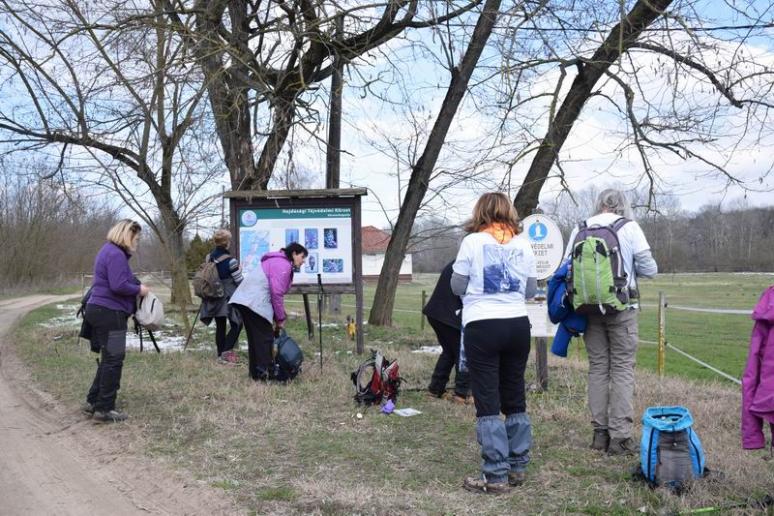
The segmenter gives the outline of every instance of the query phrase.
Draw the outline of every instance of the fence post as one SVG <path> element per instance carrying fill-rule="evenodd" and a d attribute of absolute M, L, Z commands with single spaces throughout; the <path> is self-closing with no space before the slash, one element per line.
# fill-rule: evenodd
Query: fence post
<path fill-rule="evenodd" d="M 659 377 L 663 379 L 665 367 L 665 361 L 666 339 L 665 333 L 666 317 L 666 297 L 663 291 L 659 291 L 658 324 L 658 366 L 657 366 Z"/>
<path fill-rule="evenodd" d="M 420 312 L 422 312 L 424 309 L 426 302 L 426 291 L 422 289 L 421 294 L 421 308 Z M 421 330 L 424 331 L 425 325 L 425 317 L 423 313 L 421 313 L 421 320 L 420 327 L 421 325 Z"/>

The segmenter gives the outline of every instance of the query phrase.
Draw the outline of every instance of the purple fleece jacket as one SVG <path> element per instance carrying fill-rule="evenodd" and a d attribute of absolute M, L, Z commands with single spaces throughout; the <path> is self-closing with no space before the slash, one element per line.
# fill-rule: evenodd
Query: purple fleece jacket
<path fill-rule="evenodd" d="M 770 286 L 762 295 L 752 314 L 752 318 L 755 322 L 751 338 L 748 359 L 742 380 L 742 422 L 741 426 L 743 448 L 748 449 L 764 448 L 765 444 L 765 439 L 762 428 L 764 423 L 768 423 L 774 434 L 774 286 Z"/>
<path fill-rule="evenodd" d="M 140 285 L 136 283 L 128 261 L 131 255 L 112 242 L 106 242 L 95 257 L 93 288 L 88 303 L 115 310 L 120 310 L 130 314 L 134 313 L 136 297 L 140 291 Z"/>
<path fill-rule="evenodd" d="M 284 321 L 286 318 L 286 313 L 284 307 L 284 296 L 290 289 L 293 277 L 293 271 L 291 262 L 282 251 L 278 251 L 266 253 L 261 259 L 261 266 L 269 282 L 271 303 L 273 308 L 275 321 Z"/>

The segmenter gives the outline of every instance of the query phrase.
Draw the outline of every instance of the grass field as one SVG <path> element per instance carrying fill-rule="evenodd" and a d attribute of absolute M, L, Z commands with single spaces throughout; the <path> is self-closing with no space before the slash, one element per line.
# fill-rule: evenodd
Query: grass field
<path fill-rule="evenodd" d="M 534 444 L 528 482 L 509 496 L 498 497 L 470 494 L 459 488 L 464 475 L 476 474 L 479 459 L 473 408 L 425 398 L 421 392 L 405 390 L 399 399 L 399 406 L 417 408 L 423 414 L 409 418 L 382 415 L 372 407 L 358 420 L 349 375 L 362 358 L 352 354 L 354 343 L 346 339 L 343 328 L 330 325 L 324 329 L 324 373 L 320 373 L 315 354 L 317 342 L 299 338 L 308 358 L 299 380 L 287 386 L 257 385 L 247 379 L 246 367 L 231 368 L 215 365 L 211 331 L 197 331 L 192 349 L 186 353 L 128 353 L 118 403 L 132 415 L 128 423 L 94 428 L 110 433 L 131 452 L 161 459 L 224 491 L 245 514 L 501 514 L 505 513 L 664 514 L 714 507 L 716 513 L 752 513 L 745 504 L 772 491 L 774 471 L 762 458 L 767 452 L 742 452 L 739 445 L 739 388 L 667 355 L 667 370 L 671 377 L 661 381 L 647 370 L 654 363 L 655 349 L 641 347 L 635 412 L 656 404 L 683 404 L 691 408 L 708 457 L 708 466 L 725 472 L 724 482 L 701 482 L 682 498 L 629 480 L 634 459 L 610 459 L 586 449 L 591 433 L 585 401 L 585 362 L 573 353 L 569 359 L 550 358 L 550 390 L 528 394 L 528 409 L 534 425 Z M 73 326 L 41 326 L 63 312 L 48 306 L 29 315 L 16 330 L 15 342 L 19 354 L 30 365 L 34 379 L 75 413 L 92 378 L 95 363 L 84 342 L 77 345 Z M 669 312 L 669 341 L 733 373 L 744 361 L 751 324 L 748 317 Z M 673 304 L 750 309 L 772 276 L 675 275 L 644 285 L 644 303 L 654 303 L 659 289 L 665 292 Z M 410 351 L 433 341 L 430 328 L 421 331 L 419 314 L 397 311 L 395 328 L 367 328 L 367 347 L 377 347 L 400 362 L 406 388 L 422 388 L 428 381 L 435 357 Z M 422 288 L 431 291 L 435 277 L 421 276 L 415 284 L 401 286 L 396 309 L 419 311 Z M 641 338 L 655 341 L 655 309 L 642 309 Z M 288 324 L 292 335 L 306 335 L 301 316 Z M 534 382 L 534 367 L 528 367 L 528 382 Z"/>
<path fill-rule="evenodd" d="M 774 283 L 774 274 L 663 274 L 652 280 L 643 280 L 641 286 L 643 307 L 640 314 L 640 340 L 656 342 L 658 338 L 658 314 L 657 309 L 659 292 L 665 293 L 668 304 L 704 308 L 752 310 L 764 289 Z M 730 314 L 717 314 L 667 309 L 666 336 L 669 343 L 735 377 L 740 379 L 745 363 L 753 323 L 748 315 Z M 401 284 L 396 299 L 393 323 L 408 340 L 422 336 L 432 341 L 434 335 L 428 325 L 422 333 L 420 312 L 423 289 L 430 297 L 437 275 L 419 274 L 411 284 Z M 707 380 L 721 378 L 714 373 L 675 352 L 667 351 L 666 374 Z M 657 347 L 651 344 L 641 344 L 638 353 L 638 366 L 656 371 Z M 371 307 L 375 286 L 371 283 L 365 287 L 366 307 Z M 581 340 L 574 338 L 571 352 L 583 357 Z M 379 341 L 382 337 L 381 328 L 369 328 L 369 336 Z M 344 305 L 355 305 L 352 296 L 345 296 Z M 291 305 L 301 312 L 300 300 Z M 345 313 L 353 313 L 354 308 L 344 307 Z"/>

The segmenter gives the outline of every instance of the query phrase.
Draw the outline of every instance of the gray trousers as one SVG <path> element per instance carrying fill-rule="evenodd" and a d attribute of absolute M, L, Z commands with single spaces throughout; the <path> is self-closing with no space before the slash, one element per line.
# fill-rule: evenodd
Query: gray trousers
<path fill-rule="evenodd" d="M 638 338 L 637 310 L 630 310 L 602 315 L 590 315 L 584 337 L 589 363 L 588 392 L 588 402 L 594 429 L 607 429 L 612 438 L 627 438 L 632 437 L 634 414 L 633 402 L 634 386 L 634 369 Z"/>

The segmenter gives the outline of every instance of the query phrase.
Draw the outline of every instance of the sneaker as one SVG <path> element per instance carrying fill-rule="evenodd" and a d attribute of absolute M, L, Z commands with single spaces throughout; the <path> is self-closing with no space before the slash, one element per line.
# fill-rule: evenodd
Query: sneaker
<path fill-rule="evenodd" d="M 233 350 L 229 350 L 224 352 L 218 357 L 217 362 L 222 365 L 229 365 L 233 366 L 238 364 L 238 356 Z"/>
<path fill-rule="evenodd" d="M 607 451 L 609 447 L 610 443 L 610 437 L 609 433 L 607 429 L 594 429 L 593 439 L 590 448 L 594 450 Z"/>
<path fill-rule="evenodd" d="M 85 402 L 81 404 L 80 409 L 81 412 L 89 416 L 93 415 L 95 411 L 95 406 L 91 403 L 87 402 Z"/>
<path fill-rule="evenodd" d="M 523 484 L 526 480 L 526 471 L 520 470 L 522 471 L 510 471 L 508 474 L 508 484 L 511 486 L 519 486 Z"/>
<path fill-rule="evenodd" d="M 115 410 L 111 410 L 106 412 L 95 410 L 93 414 L 93 419 L 97 421 L 104 422 L 118 422 L 126 420 L 128 417 L 128 415 L 122 412 Z"/>
<path fill-rule="evenodd" d="M 489 483 L 483 475 L 479 477 L 466 477 L 463 484 L 464 489 L 473 492 L 485 493 L 494 495 L 510 493 L 511 487 L 508 482 Z"/>
<path fill-rule="evenodd" d="M 637 452 L 634 441 L 630 438 L 611 438 L 607 451 L 607 454 L 611 456 L 632 456 L 637 454 Z"/>

